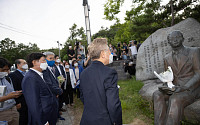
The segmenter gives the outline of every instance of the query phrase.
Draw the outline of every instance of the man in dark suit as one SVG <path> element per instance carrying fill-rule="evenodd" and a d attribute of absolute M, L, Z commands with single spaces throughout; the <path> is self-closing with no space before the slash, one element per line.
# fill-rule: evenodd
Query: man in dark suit
<path fill-rule="evenodd" d="M 164 86 L 160 88 L 160 92 L 158 89 L 154 94 L 154 124 L 157 125 L 180 125 L 184 111 L 184 108 L 194 102 L 196 98 L 199 98 L 200 86 L 200 53 L 198 49 L 199 48 L 192 48 L 186 47 L 182 44 L 184 40 L 183 34 L 179 31 L 174 31 L 168 35 L 168 41 L 170 45 L 172 48 L 172 52 L 169 53 L 164 59 L 165 68 L 166 70 L 168 66 L 171 66 L 173 72 L 174 78 L 173 83 L 175 86 L 175 90 L 172 90 L 167 87 Z"/>
<path fill-rule="evenodd" d="M 28 108 L 29 125 L 45 125 L 43 124 L 50 125 L 56 125 L 57 117 L 57 110 L 56 105 L 57 107 L 56 101 L 53 94 L 50 89 L 46 82 L 45 83 L 44 77 L 42 71 L 47 69 L 48 65 L 46 62 L 45 57 L 46 56 L 40 53 L 31 53 L 28 57 L 27 62 L 30 69 L 26 74 L 22 82 L 22 89 Z"/>
<path fill-rule="evenodd" d="M 55 62 L 55 57 L 54 59 L 55 54 L 52 52 L 44 52 L 43 54 L 45 55 L 48 66 L 48 68 L 44 71 L 43 72 L 45 81 L 47 82 L 51 90 L 54 95 L 55 99 L 56 98 L 58 114 L 58 118 L 61 120 L 65 120 L 64 118 L 60 116 L 59 111 L 59 96 L 61 96 L 63 92 L 60 86 L 59 87 L 59 82 L 55 74 L 55 66 L 54 68 Z"/>
<path fill-rule="evenodd" d="M 15 61 L 15 65 L 17 68 L 18 69 L 14 72 L 9 74 L 10 79 L 11 78 L 15 92 L 16 91 L 22 90 L 21 84 L 24 77 L 26 73 L 26 71 L 28 68 L 28 66 L 25 60 L 23 59 L 18 59 L 16 60 Z M 16 103 L 16 106 L 18 111 L 20 115 L 19 120 L 19 125 L 27 125 L 28 123 L 28 110 L 25 99 L 23 95 L 19 96 L 21 97 L 15 99 Z"/>
<path fill-rule="evenodd" d="M 82 73 L 80 79 L 80 84 L 81 100 L 84 104 L 84 109 L 80 125 L 114 125 L 112 124 L 118 125 L 122 125 L 122 114 L 121 103 L 119 99 L 119 90 L 117 86 L 117 79 L 118 81 L 117 73 L 115 70 L 110 68 L 106 66 L 104 66 L 112 62 L 113 58 L 107 44 L 107 40 L 104 38 L 97 38 L 89 45 L 88 50 L 90 57 L 93 61 L 91 65 L 85 70 Z"/>
<path fill-rule="evenodd" d="M 61 61 L 58 55 L 55 55 L 55 66 L 54 64 L 55 72 L 55 76 L 58 78 L 60 76 L 66 79 L 66 72 L 65 74 L 64 68 L 60 63 Z M 63 98 L 65 98 L 64 95 L 66 95 L 66 91 L 64 91 L 64 84 L 66 84 L 65 80 L 61 85 L 62 91 L 63 91 L 62 95 L 59 96 L 59 110 L 65 112 L 66 110 L 62 108 L 63 106 Z"/>

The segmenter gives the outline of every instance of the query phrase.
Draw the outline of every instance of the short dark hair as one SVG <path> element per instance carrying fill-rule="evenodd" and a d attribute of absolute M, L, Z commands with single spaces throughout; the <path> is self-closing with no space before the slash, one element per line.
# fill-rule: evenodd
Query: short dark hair
<path fill-rule="evenodd" d="M 0 68 L 2 68 L 6 66 L 8 66 L 10 69 L 11 65 L 8 61 L 7 59 L 0 57 Z"/>
<path fill-rule="evenodd" d="M 42 57 L 45 57 L 45 55 L 41 53 L 32 53 L 27 56 L 27 61 L 28 67 L 32 68 L 33 66 L 32 60 L 33 61 L 34 60 L 38 60 Z"/>
<path fill-rule="evenodd" d="M 77 60 L 73 60 L 72 63 L 73 68 L 76 61 L 77 64 Z"/>
<path fill-rule="evenodd" d="M 70 65 L 69 61 L 66 61 L 64 64 L 65 67 L 66 63 L 68 63 Z"/>
<path fill-rule="evenodd" d="M 21 63 L 20 59 L 16 59 L 15 62 L 16 69 L 17 67 L 18 69 L 17 65 L 20 64 L 21 64 Z"/>
<path fill-rule="evenodd" d="M 57 59 L 55 58 L 60 56 L 56 55 L 55 55 L 54 58 Z"/>
<path fill-rule="evenodd" d="M 134 39 L 134 44 L 137 45 L 137 41 L 135 40 Z"/>

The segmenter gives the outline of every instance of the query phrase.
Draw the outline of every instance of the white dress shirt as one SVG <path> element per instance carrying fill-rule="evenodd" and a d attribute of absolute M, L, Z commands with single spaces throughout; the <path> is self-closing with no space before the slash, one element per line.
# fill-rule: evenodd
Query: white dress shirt
<path fill-rule="evenodd" d="M 30 69 L 34 71 L 40 76 L 41 76 L 41 77 L 44 81 L 43 74 L 43 73 L 38 71 L 38 70 L 31 68 Z"/>

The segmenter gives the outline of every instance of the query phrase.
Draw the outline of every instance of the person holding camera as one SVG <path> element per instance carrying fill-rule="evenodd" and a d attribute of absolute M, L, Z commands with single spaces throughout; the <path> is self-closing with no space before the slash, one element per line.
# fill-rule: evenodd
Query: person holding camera
<path fill-rule="evenodd" d="M 70 65 L 72 62 L 72 58 L 76 57 L 75 56 L 75 51 L 73 50 L 71 45 L 69 45 L 69 48 L 67 52 L 68 58 Z"/>
<path fill-rule="evenodd" d="M 81 55 L 81 58 L 84 59 L 85 57 L 85 48 L 82 44 L 81 46 L 81 42 L 76 42 L 75 50 L 77 50 L 77 55 Z"/>

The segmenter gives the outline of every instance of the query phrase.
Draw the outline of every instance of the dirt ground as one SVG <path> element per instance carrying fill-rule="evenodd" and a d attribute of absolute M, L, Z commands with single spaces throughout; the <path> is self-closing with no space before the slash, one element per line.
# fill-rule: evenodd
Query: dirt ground
<path fill-rule="evenodd" d="M 135 120 L 134 118 L 134 122 L 128 125 L 148 125 L 143 121 L 141 120 L 136 118 Z"/>

